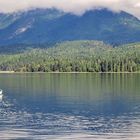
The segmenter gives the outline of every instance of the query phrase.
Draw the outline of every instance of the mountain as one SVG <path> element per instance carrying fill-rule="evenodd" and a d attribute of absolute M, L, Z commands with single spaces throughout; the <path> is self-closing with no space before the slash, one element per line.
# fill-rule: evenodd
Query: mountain
<path fill-rule="evenodd" d="M 28 11 L 10 14 L 0 14 L 0 45 L 28 44 L 39 44 L 50 43 L 75 40 L 98 40 L 106 42 L 112 44 L 122 44 L 134 42 L 140 42 L 140 20 L 133 16 L 127 13 L 123 12 L 118 13 L 114 13 L 105 9 L 99 10 L 88 11 L 84 14 L 80 16 L 74 15 L 75 14 L 66 13 L 53 9 L 46 10 L 44 9 L 37 9 Z"/>

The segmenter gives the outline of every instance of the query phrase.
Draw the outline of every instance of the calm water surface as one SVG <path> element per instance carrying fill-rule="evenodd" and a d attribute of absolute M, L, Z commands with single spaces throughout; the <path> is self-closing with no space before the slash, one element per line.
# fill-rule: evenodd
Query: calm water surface
<path fill-rule="evenodd" d="M 67 140 L 71 139 L 78 140 L 85 140 L 89 139 L 94 140 L 105 140 L 109 139 L 114 140 L 140 140 L 140 74 L 0 74 L 0 86 L 4 91 L 4 98 L 0 102 L 0 140 Z"/>

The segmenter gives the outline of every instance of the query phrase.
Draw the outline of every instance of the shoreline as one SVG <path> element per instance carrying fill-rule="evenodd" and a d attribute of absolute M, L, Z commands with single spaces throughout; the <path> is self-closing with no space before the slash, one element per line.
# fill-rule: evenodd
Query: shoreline
<path fill-rule="evenodd" d="M 36 74 L 34 73 L 39 74 L 46 74 L 44 73 L 48 74 L 46 73 L 51 74 L 91 74 L 89 73 L 93 74 L 91 73 L 100 74 L 139 74 L 140 72 L 21 72 L 7 71 L 0 71 L 0 74 Z"/>
<path fill-rule="evenodd" d="M 0 75 L 2 72 L 2 74 L 7 73 L 16 73 L 13 71 L 0 71 Z"/>

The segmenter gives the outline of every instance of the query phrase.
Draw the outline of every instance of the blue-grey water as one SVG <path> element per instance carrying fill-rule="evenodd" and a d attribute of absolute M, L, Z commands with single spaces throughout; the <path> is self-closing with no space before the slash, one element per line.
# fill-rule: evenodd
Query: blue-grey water
<path fill-rule="evenodd" d="M 140 140 L 140 74 L 45 74 L 41 74 L 0 74 L 0 86 L 4 91 L 4 97 L 0 101 L 0 140 L 67 140 L 71 139 L 78 140 L 126 140 Z"/>

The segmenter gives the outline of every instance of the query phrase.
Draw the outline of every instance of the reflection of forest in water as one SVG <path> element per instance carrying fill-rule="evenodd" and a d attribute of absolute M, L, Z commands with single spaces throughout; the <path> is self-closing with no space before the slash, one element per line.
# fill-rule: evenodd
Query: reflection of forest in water
<path fill-rule="evenodd" d="M 90 96 L 90 100 L 93 96 L 93 99 L 98 98 L 104 94 L 106 94 L 106 96 L 110 95 L 115 96 L 132 96 L 135 94 L 139 94 L 138 91 L 140 91 L 140 85 L 139 87 L 140 79 L 140 74 L 1 74 L 0 77 L 0 84 L 5 90 L 7 86 L 10 90 L 11 87 L 13 92 L 14 90 L 19 91 L 23 89 L 26 95 L 26 92 L 30 92 L 27 94 L 32 94 L 32 93 L 36 94 L 40 92 L 43 94 L 45 93 L 49 94 L 50 93 L 54 93 L 58 94 L 55 96 L 79 96 L 79 95 L 84 98 L 88 96 Z"/>

